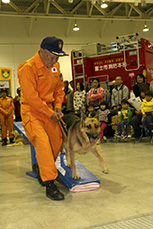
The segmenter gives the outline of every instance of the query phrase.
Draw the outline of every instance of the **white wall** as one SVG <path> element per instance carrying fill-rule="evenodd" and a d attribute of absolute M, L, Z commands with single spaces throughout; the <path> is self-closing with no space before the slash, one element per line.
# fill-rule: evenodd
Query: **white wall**
<path fill-rule="evenodd" d="M 57 19 L 42 19 L 38 18 L 36 23 L 33 22 L 32 30 L 30 30 L 31 18 L 9 17 L 0 16 L 0 19 L 0 67 L 11 67 L 13 70 L 13 98 L 16 93 L 16 88 L 19 86 L 17 78 L 17 69 L 20 64 L 34 55 L 38 51 L 40 43 L 44 37 L 49 36 L 56 36 L 62 38 L 64 41 L 64 51 L 70 54 L 72 49 L 80 49 L 82 45 L 89 43 L 94 43 L 99 42 L 108 44 L 115 41 L 116 36 L 120 35 L 131 34 L 139 31 L 140 36 L 148 39 L 153 41 L 153 22 L 147 22 L 147 24 L 150 29 L 149 33 L 143 33 L 142 30 L 145 22 L 125 21 L 116 21 L 82 20 L 77 20 L 80 29 L 77 33 L 72 30 L 74 24 L 74 20 L 71 21 L 70 27 L 70 31 L 68 33 L 67 31 L 69 20 Z M 70 81 L 72 78 L 70 56 L 68 57 L 61 57 L 59 61 L 61 65 L 61 71 L 65 79 Z"/>

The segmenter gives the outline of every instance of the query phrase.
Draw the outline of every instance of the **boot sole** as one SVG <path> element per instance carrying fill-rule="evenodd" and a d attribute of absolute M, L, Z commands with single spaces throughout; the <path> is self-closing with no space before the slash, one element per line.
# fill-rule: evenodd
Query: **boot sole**
<path fill-rule="evenodd" d="M 54 200 L 59 201 L 64 200 L 64 196 L 63 199 L 57 199 L 48 195 L 45 195 L 52 200 Z"/>

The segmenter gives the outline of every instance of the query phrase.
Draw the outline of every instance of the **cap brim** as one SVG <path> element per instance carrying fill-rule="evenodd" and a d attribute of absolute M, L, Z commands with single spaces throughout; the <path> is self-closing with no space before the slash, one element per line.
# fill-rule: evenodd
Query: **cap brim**
<path fill-rule="evenodd" d="M 69 56 L 69 54 L 63 51 L 59 53 L 57 52 L 51 51 L 51 53 L 57 56 Z"/>

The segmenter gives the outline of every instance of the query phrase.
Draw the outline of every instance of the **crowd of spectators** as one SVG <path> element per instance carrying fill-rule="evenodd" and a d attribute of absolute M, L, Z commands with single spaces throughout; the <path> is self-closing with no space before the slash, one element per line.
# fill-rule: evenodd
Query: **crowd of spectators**
<path fill-rule="evenodd" d="M 106 141 L 109 134 L 110 127 L 114 127 L 115 126 L 113 134 L 121 139 L 131 138 L 131 134 L 134 137 L 136 142 L 140 142 L 143 136 L 147 136 L 149 135 L 151 139 L 151 143 L 153 143 L 153 100 L 152 95 L 153 89 L 152 83 L 150 84 L 145 81 L 145 77 L 142 73 L 138 73 L 135 78 L 135 83 L 133 87 L 133 91 L 129 91 L 129 88 L 123 84 L 123 80 L 122 76 L 117 76 L 111 93 L 111 97 L 110 101 L 105 101 L 104 98 L 105 91 L 101 86 L 98 78 L 93 78 L 92 83 L 91 89 L 86 93 L 82 82 L 78 81 L 77 80 L 75 92 L 73 92 L 74 85 L 72 80 L 71 83 L 71 90 L 68 85 L 68 81 L 66 81 L 66 89 L 68 86 L 71 96 L 72 94 L 71 103 L 71 109 L 64 113 L 74 112 L 78 117 L 83 110 L 88 117 L 98 117 L 100 122 L 100 134 L 96 144 L 100 144 L 102 141 Z M 66 93 L 67 104 L 69 104 L 69 98 Z M 113 121 L 113 117 L 115 117 L 116 122 Z"/>

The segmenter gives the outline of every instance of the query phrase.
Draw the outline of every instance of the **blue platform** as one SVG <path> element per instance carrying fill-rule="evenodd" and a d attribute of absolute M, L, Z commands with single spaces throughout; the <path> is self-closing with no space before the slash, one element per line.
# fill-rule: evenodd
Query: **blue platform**
<path fill-rule="evenodd" d="M 37 162 L 35 149 L 34 147 L 28 139 L 25 132 L 23 125 L 22 127 L 22 122 L 14 122 L 13 124 L 14 128 L 18 131 L 18 133 L 22 135 L 25 140 L 27 141 L 30 146 L 31 150 L 31 161 L 32 165 Z M 30 171 L 26 172 L 26 174 L 35 178 L 37 178 L 37 176 L 36 172 L 32 169 L 32 171 Z"/>
<path fill-rule="evenodd" d="M 65 156 L 65 154 L 61 153 L 58 157 L 56 161 L 56 166 L 58 170 L 60 179 L 66 184 L 69 189 L 73 192 L 85 191 L 98 189 L 100 186 L 100 180 L 91 172 L 77 160 L 75 160 L 77 172 L 81 178 L 78 180 L 73 179 L 72 177 L 72 173 L 71 168 L 70 169 L 67 165 L 67 162 Z M 30 143 L 27 137 L 24 129 L 22 125 L 22 122 L 14 122 L 13 124 L 14 128 L 18 131 L 18 133 L 22 135 L 25 140 L 30 144 L 31 150 L 31 159 L 32 165 L 37 162 L 36 158 L 36 154 L 34 146 Z M 37 178 L 37 174 L 32 170 L 33 171 L 26 172 L 26 174 L 35 178 Z"/>

